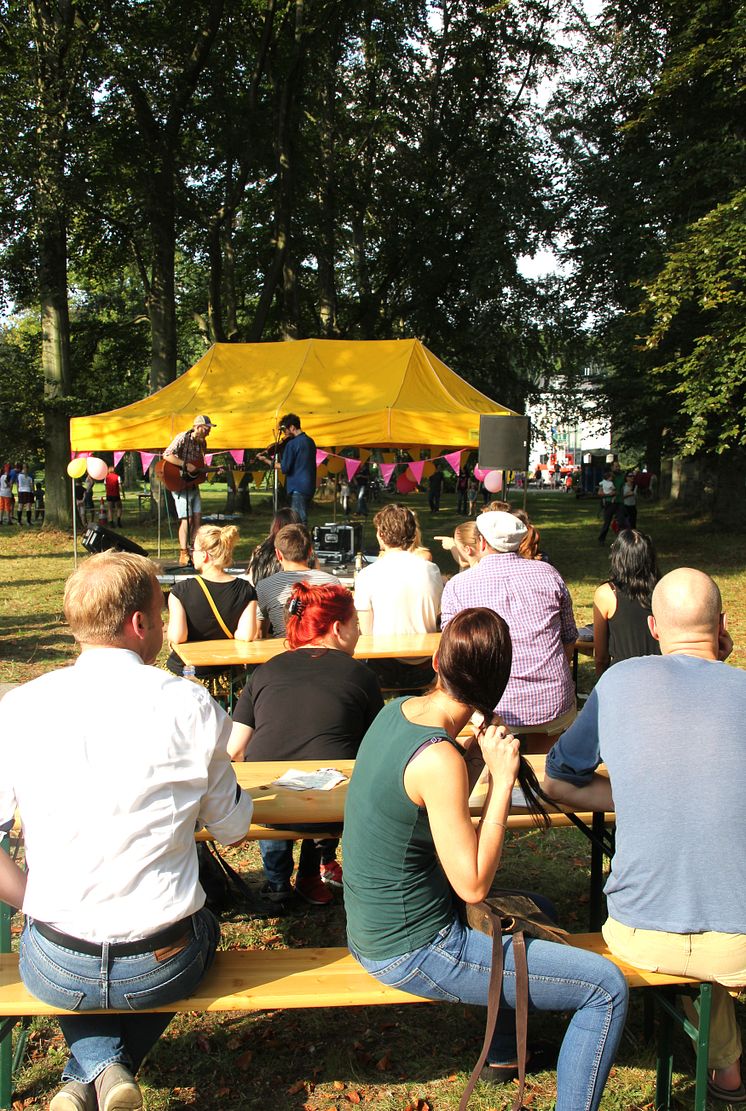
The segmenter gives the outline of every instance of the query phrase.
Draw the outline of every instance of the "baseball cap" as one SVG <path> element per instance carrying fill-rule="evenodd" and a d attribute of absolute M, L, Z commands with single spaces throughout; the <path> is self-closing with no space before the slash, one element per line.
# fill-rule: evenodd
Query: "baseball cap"
<path fill-rule="evenodd" d="M 197 427 L 203 425 L 210 427 L 217 427 L 213 423 L 208 416 L 203 414 L 195 417 L 193 423 L 193 427 Z"/>
<path fill-rule="evenodd" d="M 512 514 L 502 511 L 488 511 L 477 516 L 476 521 L 477 528 L 489 546 L 499 553 L 516 552 L 527 532 L 526 525 Z"/>

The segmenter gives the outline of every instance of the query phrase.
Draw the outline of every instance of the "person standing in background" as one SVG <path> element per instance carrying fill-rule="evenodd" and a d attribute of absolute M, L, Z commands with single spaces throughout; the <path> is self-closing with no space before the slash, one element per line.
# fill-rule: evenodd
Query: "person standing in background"
<path fill-rule="evenodd" d="M 280 461 L 274 465 L 280 468 L 286 477 L 286 487 L 292 509 L 296 511 L 303 524 L 308 524 L 308 510 L 316 488 L 316 444 L 306 433 L 302 432 L 300 418 L 295 414 L 289 413 L 280 420 L 280 431 L 286 434 L 287 441 L 282 452 Z"/>

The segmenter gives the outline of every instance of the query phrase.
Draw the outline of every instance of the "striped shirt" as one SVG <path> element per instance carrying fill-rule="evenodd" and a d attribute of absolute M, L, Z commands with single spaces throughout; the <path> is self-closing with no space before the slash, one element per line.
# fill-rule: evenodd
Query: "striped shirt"
<path fill-rule="evenodd" d="M 191 464 L 202 467 L 204 460 L 204 441 L 193 436 L 193 430 L 188 430 L 176 436 L 163 453 L 164 457 L 171 455 L 181 460 L 184 465 Z"/>
<path fill-rule="evenodd" d="M 468 607 L 481 606 L 491 608 L 505 620 L 510 629 L 513 652 L 511 675 L 503 696 L 496 709 L 507 725 L 539 725 L 553 720 L 574 707 L 575 693 L 570 666 L 564 652 L 564 645 L 574 642 L 577 636 L 570 595 L 563 580 L 554 567 L 542 561 L 523 559 L 515 553 L 489 554 L 472 568 L 456 575 L 447 583 L 442 597 L 441 622 L 443 629 L 455 614 Z"/>
<path fill-rule="evenodd" d="M 256 588 L 259 610 L 259 618 L 266 621 L 268 619 L 271 625 L 273 639 L 285 634 L 285 606 L 290 597 L 292 586 L 299 581 L 304 581 L 313 586 L 339 582 L 333 575 L 313 569 L 301 570 L 282 570 L 258 582 Z"/>

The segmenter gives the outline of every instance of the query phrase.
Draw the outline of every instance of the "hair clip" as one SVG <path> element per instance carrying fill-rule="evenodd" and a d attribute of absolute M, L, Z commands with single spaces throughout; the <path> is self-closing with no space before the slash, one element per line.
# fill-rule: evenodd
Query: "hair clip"
<path fill-rule="evenodd" d="M 298 596 L 294 596 L 288 604 L 288 613 L 299 618 L 302 614 L 304 608 L 304 604 Z"/>

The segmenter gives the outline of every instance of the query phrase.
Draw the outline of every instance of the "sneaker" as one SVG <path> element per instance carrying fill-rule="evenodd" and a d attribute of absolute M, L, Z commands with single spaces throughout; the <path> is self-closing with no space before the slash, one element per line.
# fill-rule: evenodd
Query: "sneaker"
<path fill-rule="evenodd" d="M 96 1097 L 93 1083 L 86 1084 L 73 1080 L 64 1085 L 51 1100 L 49 1106 L 49 1111 L 96 1111 Z"/>
<path fill-rule="evenodd" d="M 338 888 L 343 888 L 343 876 L 342 867 L 336 859 L 326 864 L 321 863 L 320 868 L 320 874 L 322 882 L 327 885 Z"/>
<path fill-rule="evenodd" d="M 96 1078 L 94 1082 L 99 1111 L 141 1111 L 143 1105 L 141 1092 L 131 1072 L 123 1064 L 115 1063 L 105 1068 Z"/>
<path fill-rule="evenodd" d="M 316 875 L 300 876 L 296 877 L 295 888 L 298 894 L 306 901 L 313 905 L 326 905 L 334 900 L 332 893 L 322 881 L 320 875 Z"/>
<path fill-rule="evenodd" d="M 295 901 L 295 893 L 293 889 L 289 884 L 279 888 L 273 888 L 267 881 L 259 890 L 260 895 L 273 906 L 283 907 Z"/>

